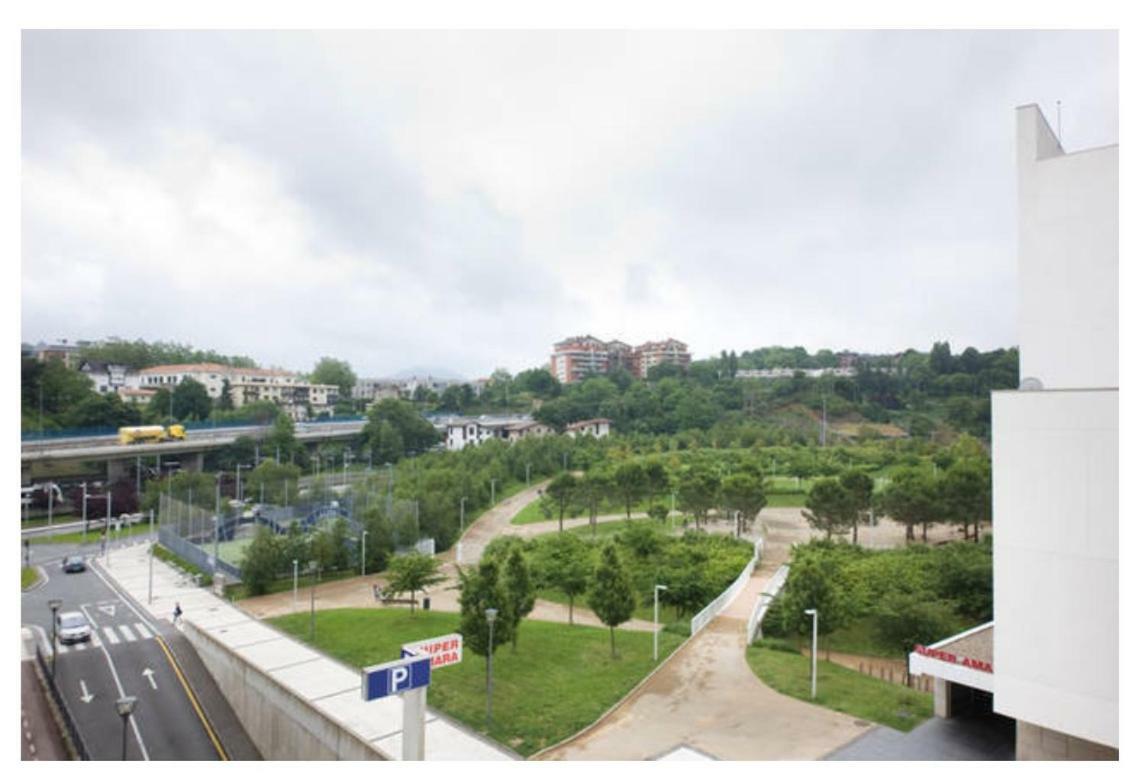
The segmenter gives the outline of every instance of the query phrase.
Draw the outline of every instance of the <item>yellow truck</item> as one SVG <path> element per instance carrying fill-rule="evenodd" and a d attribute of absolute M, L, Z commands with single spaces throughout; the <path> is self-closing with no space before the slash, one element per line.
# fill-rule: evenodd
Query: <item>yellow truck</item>
<path fill-rule="evenodd" d="M 174 440 L 184 440 L 186 436 L 184 425 L 174 424 L 167 427 L 157 425 L 121 427 L 118 432 L 119 441 L 120 445 L 127 445 L 143 443 L 156 443 Z"/>

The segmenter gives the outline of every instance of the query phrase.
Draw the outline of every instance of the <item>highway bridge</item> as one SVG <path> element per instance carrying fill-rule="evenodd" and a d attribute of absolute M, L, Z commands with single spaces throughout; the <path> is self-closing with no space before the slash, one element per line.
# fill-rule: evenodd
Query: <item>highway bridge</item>
<path fill-rule="evenodd" d="M 232 444 L 239 437 L 246 436 L 260 440 L 269 435 L 270 425 L 252 425 L 187 431 L 186 440 L 144 444 L 120 445 L 117 435 L 108 435 L 23 441 L 21 445 L 21 480 L 24 487 L 38 481 L 66 479 L 71 476 L 91 476 L 93 464 L 105 464 L 107 479 L 112 481 L 133 471 L 139 461 L 148 466 L 177 461 L 181 467 L 190 470 L 202 470 L 204 453 Z M 349 440 L 361 432 L 367 421 L 360 420 L 296 423 L 294 434 L 297 441 L 304 443 L 319 443 L 325 441 Z"/>

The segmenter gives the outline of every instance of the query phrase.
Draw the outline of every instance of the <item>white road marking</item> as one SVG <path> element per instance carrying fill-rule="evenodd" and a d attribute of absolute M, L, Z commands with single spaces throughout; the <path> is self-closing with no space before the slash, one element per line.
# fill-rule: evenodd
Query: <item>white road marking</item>
<path fill-rule="evenodd" d="M 142 623 L 137 622 L 133 625 L 137 631 L 142 639 L 149 639 L 153 637 L 152 633 L 148 630 L 146 626 Z"/>
<path fill-rule="evenodd" d="M 125 641 L 132 642 L 136 640 L 135 635 L 129 627 L 125 625 L 119 625 L 118 628 L 120 633 L 123 637 Z"/>
<path fill-rule="evenodd" d="M 110 669 L 120 697 L 125 697 L 126 695 L 111 656 L 106 646 L 101 646 L 101 651 L 104 655 Z M 129 725 L 131 726 L 141 754 L 144 761 L 151 760 L 141 737 L 135 715 L 130 715 L 128 721 Z M 88 618 L 91 624 L 92 618 L 83 605 L 81 605 L 81 610 Z M 101 580 L 107 585 L 107 580 L 100 576 Z M 103 630 L 107 633 L 110 633 L 110 628 Z"/>
<path fill-rule="evenodd" d="M 104 634 L 107 638 L 109 643 L 112 645 L 116 645 L 120 643 L 120 641 L 111 626 L 106 627 L 101 627 Z"/>
<path fill-rule="evenodd" d="M 86 649 L 86 645 L 82 642 L 73 644 L 72 649 L 77 651 Z"/>

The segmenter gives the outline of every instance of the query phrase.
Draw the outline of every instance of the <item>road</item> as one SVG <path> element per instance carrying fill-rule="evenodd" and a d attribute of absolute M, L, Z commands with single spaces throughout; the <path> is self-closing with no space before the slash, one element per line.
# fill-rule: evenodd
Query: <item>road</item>
<path fill-rule="evenodd" d="M 138 698 L 127 728 L 127 759 L 132 760 L 218 760 L 221 756 L 217 738 L 213 738 L 200 714 L 201 708 L 192 698 L 161 637 L 173 631 L 168 623 L 152 623 L 100 575 L 100 567 L 90 564 L 87 572 L 65 575 L 58 566 L 64 552 L 75 552 L 75 547 L 43 545 L 37 550 L 49 582 L 22 594 L 21 625 L 32 628 L 42 648 L 51 649 L 51 616 L 47 599 L 61 599 L 61 611 L 79 610 L 88 618 L 94 633 L 91 642 L 61 646 L 56 665 L 56 679 L 93 760 L 117 760 L 121 758 L 124 727 L 115 707 L 116 699 L 129 694 Z"/>

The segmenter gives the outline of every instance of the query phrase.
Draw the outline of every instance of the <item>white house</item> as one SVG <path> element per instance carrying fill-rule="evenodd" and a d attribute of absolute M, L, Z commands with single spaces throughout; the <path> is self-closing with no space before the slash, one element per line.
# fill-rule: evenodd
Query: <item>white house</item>
<path fill-rule="evenodd" d="M 611 420 L 604 418 L 596 418 L 570 423 L 566 425 L 565 432 L 568 436 L 589 435 L 599 438 L 609 435 Z"/>

